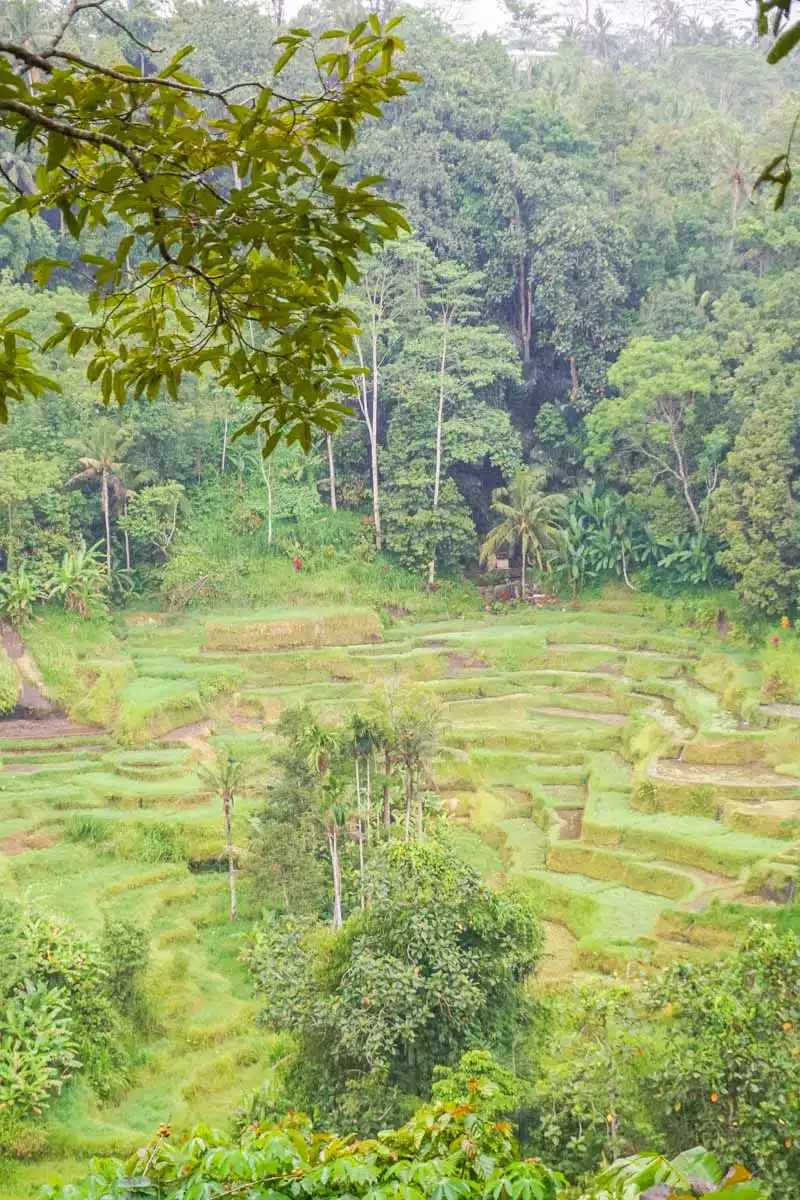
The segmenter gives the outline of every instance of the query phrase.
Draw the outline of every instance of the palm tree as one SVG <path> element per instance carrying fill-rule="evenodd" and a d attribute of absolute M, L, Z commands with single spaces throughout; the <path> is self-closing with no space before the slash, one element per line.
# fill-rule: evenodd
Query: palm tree
<path fill-rule="evenodd" d="M 111 522 L 111 493 L 119 497 L 124 491 L 121 475 L 125 468 L 124 457 L 130 447 L 130 438 L 121 428 L 106 418 L 95 425 L 91 443 L 84 444 L 73 442 L 72 446 L 77 450 L 80 464 L 83 469 L 67 481 L 66 487 L 73 487 L 85 482 L 99 482 L 102 514 L 105 528 L 106 568 L 110 578 L 112 565 Z"/>
<path fill-rule="evenodd" d="M 343 923 L 341 866 L 339 852 L 339 832 L 346 826 L 347 810 L 342 798 L 342 782 L 338 771 L 333 770 L 341 750 L 340 739 L 336 732 L 321 725 L 310 714 L 300 733 L 299 743 L 306 755 L 307 767 L 318 783 L 315 788 L 317 817 L 323 828 L 327 844 L 331 867 L 334 897 L 333 912 L 333 929 L 340 930 Z"/>
<path fill-rule="evenodd" d="M 225 832 L 225 840 L 228 868 L 231 920 L 237 920 L 236 869 L 235 854 L 232 838 L 232 816 L 235 794 L 242 780 L 244 765 L 241 761 L 234 758 L 229 749 L 219 749 L 217 756 L 216 767 L 212 769 L 204 767 L 200 767 L 200 774 L 222 801 Z"/>
<path fill-rule="evenodd" d="M 405 819 L 405 840 L 410 841 L 412 814 L 416 810 L 416 836 L 421 841 L 424 835 L 423 818 L 423 795 L 420 785 L 420 775 L 430 764 L 438 749 L 441 737 L 442 721 L 438 707 L 431 697 L 423 693 L 412 691 L 399 696 L 391 693 L 387 697 L 387 723 L 390 730 L 396 760 L 403 766 L 405 775 L 406 806 Z"/>
<path fill-rule="evenodd" d="M 566 498 L 560 494 L 545 493 L 546 474 L 543 469 L 535 467 L 520 467 L 516 473 L 511 487 L 495 489 L 492 495 L 492 509 L 503 519 L 491 531 L 481 546 L 480 561 L 484 563 L 501 548 L 515 549 L 519 544 L 521 551 L 521 585 L 523 599 L 526 591 L 526 566 L 531 555 L 540 571 L 546 567 L 546 551 L 557 544 L 567 513 Z"/>

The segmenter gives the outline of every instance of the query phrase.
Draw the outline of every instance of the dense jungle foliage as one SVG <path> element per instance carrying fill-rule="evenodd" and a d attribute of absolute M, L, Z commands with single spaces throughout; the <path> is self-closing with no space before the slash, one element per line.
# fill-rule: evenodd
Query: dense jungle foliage
<path fill-rule="evenodd" d="M 431 11 L 414 9 L 405 18 L 406 66 L 424 79 L 363 127 L 346 160 L 350 179 L 382 174 L 384 195 L 403 204 L 412 231 L 365 261 L 360 283 L 344 290 L 363 328 L 351 366 L 363 366 L 354 413 L 331 439 L 319 433 L 310 457 L 284 445 L 262 460 L 263 434 L 231 440 L 253 413 L 211 375 L 183 378 L 177 398 L 130 401 L 121 412 L 103 409 L 104 390 L 84 378 L 86 352 L 34 351 L 33 362 L 63 389 L 11 407 L 11 420 L 0 433 L 3 589 L 10 612 L 47 593 L 83 610 L 106 580 L 91 568 L 104 558 L 119 593 L 161 590 L 179 604 L 200 594 L 259 595 L 264 575 L 286 586 L 294 557 L 307 570 L 346 564 L 365 581 L 376 549 L 431 580 L 475 566 L 479 546 L 500 517 L 507 521 L 505 547 L 520 559 L 514 521 L 528 522 L 527 559 L 566 592 L 608 577 L 672 590 L 734 587 L 749 610 L 779 616 L 795 605 L 798 579 L 796 356 L 797 206 L 790 191 L 783 211 L 772 212 L 772 193 L 750 193 L 758 168 L 786 143 L 796 103 L 794 63 L 769 67 L 745 28 L 698 22 L 675 7 L 656 8 L 645 26 L 627 30 L 602 11 L 566 27 L 514 5 L 507 39 L 459 36 Z M 57 210 L 44 209 L 31 220 L 19 212 L 5 223 L 0 242 L 3 312 L 30 309 L 25 325 L 42 344 L 60 312 L 76 323 L 86 314 L 85 271 L 117 251 L 118 218 L 75 239 Z M 208 3 L 130 9 L 131 30 L 143 44 L 175 49 L 193 43 L 192 68 L 206 86 L 222 90 L 274 62 L 274 20 L 254 5 Z M 70 34 L 78 49 L 153 70 L 148 51 L 98 15 L 86 14 Z M 9 3 L 3 15 L 7 34 L 33 38 L 53 17 L 47 5 Z M 35 161 L 5 140 L 7 184 L 30 190 Z M 305 8 L 300 18 L 314 32 L 356 16 L 333 3 Z M 60 262 L 44 292 L 33 286 L 27 263 L 46 255 Z M 296 92 L 306 83 L 307 64 L 301 54 L 285 69 Z"/>

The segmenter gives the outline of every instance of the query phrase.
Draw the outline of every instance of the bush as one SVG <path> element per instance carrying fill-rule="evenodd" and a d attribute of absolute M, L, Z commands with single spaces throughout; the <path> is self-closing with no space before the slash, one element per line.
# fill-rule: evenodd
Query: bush
<path fill-rule="evenodd" d="M 800 1143 L 796 1142 L 800 1119 L 800 938 L 754 922 L 740 952 L 708 966 L 682 963 L 669 970 L 651 991 L 651 1002 L 666 1018 L 664 1026 L 665 1050 L 652 1079 L 654 1105 L 673 1147 L 700 1138 L 721 1157 L 739 1159 L 765 1179 L 775 1197 L 797 1197 L 800 1177 Z"/>
<path fill-rule="evenodd" d="M 298 1056 L 286 1083 L 297 1100 L 310 1102 L 348 1127 L 358 1118 L 369 1126 L 385 1122 L 387 1091 L 399 1107 L 429 1090 L 434 1066 L 454 1065 L 467 1047 L 478 1045 L 505 1053 L 532 1019 L 535 1010 L 522 987 L 542 949 L 543 935 L 531 904 L 522 894 L 494 892 L 483 885 L 478 874 L 434 842 L 390 846 L 368 883 L 373 906 L 350 917 L 339 934 L 311 922 L 271 922 L 260 929 L 245 956 L 265 1005 L 263 1020 L 298 1037 Z"/>
<path fill-rule="evenodd" d="M 39 1113 L 77 1072 L 83 1071 L 98 1094 L 106 1095 L 124 1080 L 126 1062 L 120 1013 L 111 994 L 102 954 L 96 944 L 60 921 L 56 923 L 33 909 L 0 903 L 0 943 L 4 949 L 0 963 L 0 1109 L 13 1117 Z"/>

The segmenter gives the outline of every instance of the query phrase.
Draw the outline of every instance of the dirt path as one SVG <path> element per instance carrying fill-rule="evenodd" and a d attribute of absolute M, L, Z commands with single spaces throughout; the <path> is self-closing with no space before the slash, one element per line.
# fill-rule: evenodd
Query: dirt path
<path fill-rule="evenodd" d="M 16 629 L 4 622 L 0 622 L 0 640 L 9 658 L 18 670 L 23 682 L 23 692 L 16 708 L 9 716 L 0 717 L 0 741 L 51 741 L 102 734 L 98 727 L 76 724 L 60 711 L 47 695 L 45 685 L 38 668 Z"/>
<path fill-rule="evenodd" d="M 556 815 L 559 825 L 559 840 L 577 840 L 581 838 L 584 813 L 582 808 L 576 809 L 562 809 L 556 810 Z"/>
<path fill-rule="evenodd" d="M 3 621 L 0 625 L 0 639 L 8 657 L 15 666 L 21 677 L 23 686 L 22 694 L 17 708 L 31 714 L 49 714 L 55 712 L 55 707 L 47 695 L 44 683 L 38 668 L 28 652 L 17 630 Z"/>

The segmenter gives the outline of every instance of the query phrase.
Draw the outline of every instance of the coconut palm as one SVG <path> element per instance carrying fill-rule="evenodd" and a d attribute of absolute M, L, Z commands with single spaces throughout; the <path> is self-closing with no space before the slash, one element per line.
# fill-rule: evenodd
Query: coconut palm
<path fill-rule="evenodd" d="M 236 792 L 242 780 L 244 764 L 233 756 L 229 749 L 219 749 L 215 768 L 200 767 L 200 774 L 203 779 L 222 800 L 230 897 L 230 910 L 231 920 L 237 920 L 236 868 L 235 851 L 232 840 L 232 812 Z"/>
<path fill-rule="evenodd" d="M 68 480 L 66 486 L 71 487 L 87 482 L 99 483 L 101 504 L 105 530 L 106 568 L 110 578 L 112 565 L 111 522 L 111 498 L 122 494 L 124 490 L 121 477 L 126 465 L 124 459 L 130 445 L 130 437 L 110 420 L 105 419 L 98 422 L 93 431 L 91 443 L 70 443 L 78 452 L 78 457 L 82 470 Z"/>
<path fill-rule="evenodd" d="M 523 467 L 518 470 L 510 487 L 495 489 L 492 495 L 492 510 L 502 518 L 483 542 L 480 553 L 480 561 L 484 563 L 499 550 L 506 548 L 512 551 L 519 545 L 521 552 L 521 584 L 523 598 L 526 590 L 526 565 L 531 557 L 540 571 L 547 566 L 547 550 L 557 545 L 567 514 L 566 498 L 562 494 L 545 493 L 546 473 L 539 467 Z"/>

